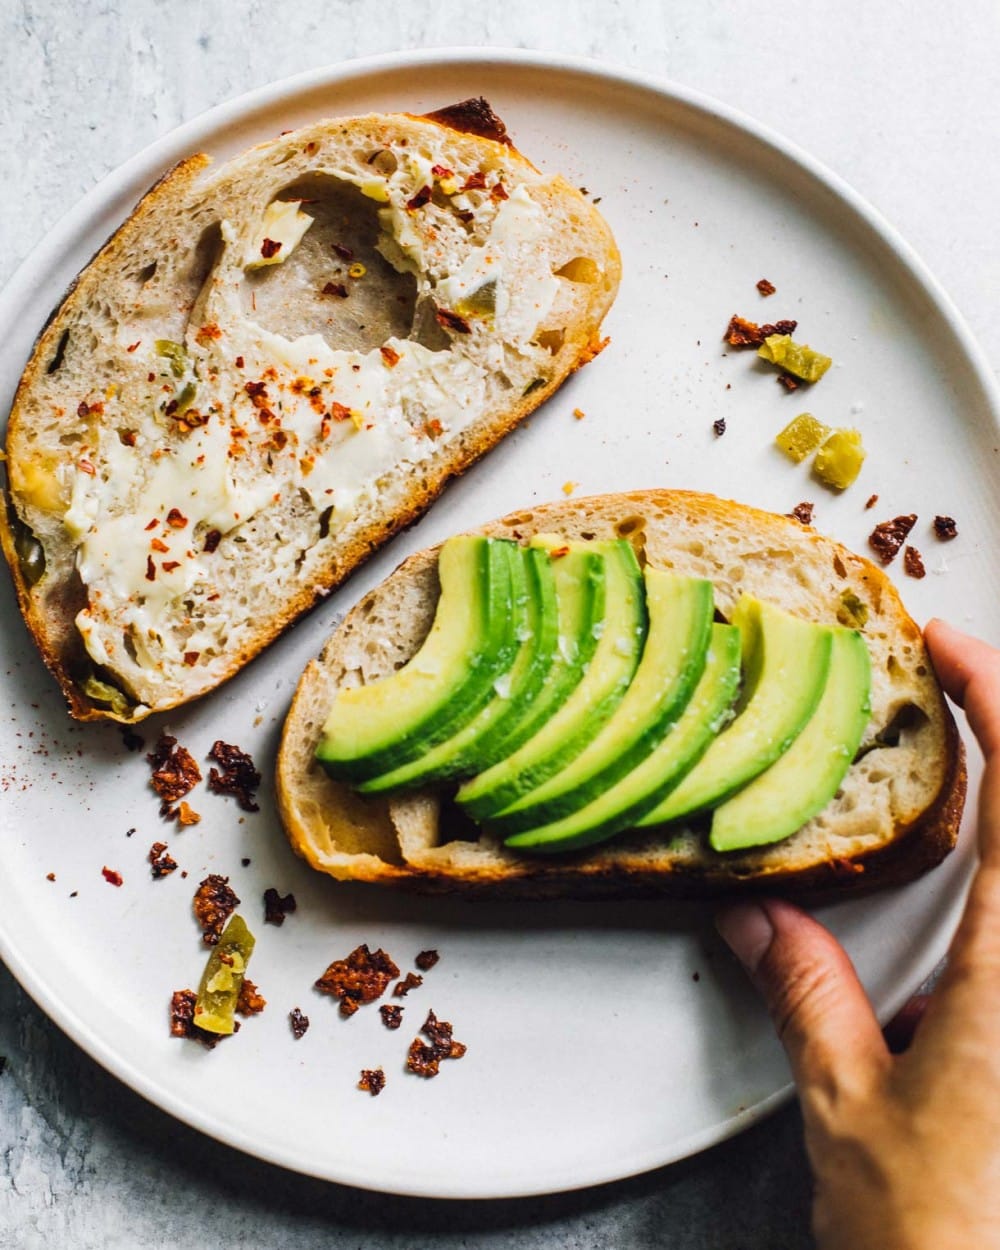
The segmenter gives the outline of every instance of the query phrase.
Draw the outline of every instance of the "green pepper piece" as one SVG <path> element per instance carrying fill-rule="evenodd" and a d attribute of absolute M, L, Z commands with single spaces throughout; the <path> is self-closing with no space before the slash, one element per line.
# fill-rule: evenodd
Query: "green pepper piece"
<path fill-rule="evenodd" d="M 176 406 L 170 415 L 176 416 L 180 416 L 190 409 L 192 405 L 197 392 L 197 387 L 194 382 L 188 381 L 176 397 Z"/>
<path fill-rule="evenodd" d="M 95 674 L 91 673 L 82 682 L 80 687 L 84 695 L 94 703 L 108 706 L 113 714 L 117 716 L 126 716 L 131 712 L 134 705 L 120 689 L 113 685 L 98 678 Z"/>
<path fill-rule="evenodd" d="M 788 335 L 771 335 L 766 338 L 758 350 L 758 356 L 781 367 L 787 372 L 804 381 L 814 383 L 831 367 L 832 359 L 812 349 L 807 345 L 797 343 Z"/>
<path fill-rule="evenodd" d="M 487 281 L 464 296 L 456 306 L 455 311 L 464 316 L 470 316 L 490 317 L 496 313 L 497 282 L 495 278 Z"/>
<path fill-rule="evenodd" d="M 256 942 L 240 915 L 234 914 L 228 922 L 208 960 L 198 990 L 192 1022 L 202 1030 L 227 1036 L 235 1031 L 235 1010 L 243 982 L 245 971 Z"/>
<path fill-rule="evenodd" d="M 848 628 L 862 629 L 868 619 L 868 607 L 856 594 L 849 590 L 844 590 L 840 595 L 841 604 L 837 612 L 837 621 Z"/>
<path fill-rule="evenodd" d="M 14 547 L 21 572 L 28 586 L 35 586 L 44 574 L 46 565 L 44 550 L 41 543 L 30 528 L 15 516 L 11 516 L 11 523 L 14 539 Z"/>
<path fill-rule="evenodd" d="M 809 413 L 802 413 L 794 418 L 775 438 L 776 445 L 794 462 L 799 463 L 811 452 L 815 450 L 833 431 Z"/>
<path fill-rule="evenodd" d="M 171 372 L 175 378 L 182 378 L 187 371 L 188 359 L 186 351 L 183 345 L 172 340 L 158 339 L 154 345 L 156 353 L 169 362 Z"/>

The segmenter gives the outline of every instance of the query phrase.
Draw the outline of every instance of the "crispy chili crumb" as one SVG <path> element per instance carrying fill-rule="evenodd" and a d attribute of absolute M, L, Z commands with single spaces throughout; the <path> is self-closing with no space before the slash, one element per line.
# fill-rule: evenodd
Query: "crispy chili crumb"
<path fill-rule="evenodd" d="M 393 368 L 400 360 L 400 354 L 391 347 L 387 345 L 382 345 L 379 350 L 383 360 L 387 367 Z"/>
<path fill-rule="evenodd" d="M 322 290 L 322 294 L 330 296 L 335 296 L 342 299 L 347 299 L 349 294 L 347 286 L 342 283 L 331 282 L 325 284 Z"/>
<path fill-rule="evenodd" d="M 956 522 L 952 517 L 948 516 L 936 515 L 933 521 L 933 526 L 936 537 L 942 541 L 949 541 L 955 538 L 958 534 Z"/>
<path fill-rule="evenodd" d="M 143 749 L 145 745 L 145 741 L 143 737 L 134 731 L 128 726 L 121 726 L 120 728 L 123 744 L 129 752 L 137 752 Z"/>
<path fill-rule="evenodd" d="M 869 544 L 876 553 L 882 565 L 888 565 L 898 553 L 917 520 L 916 514 L 900 515 L 877 525 L 869 537 Z"/>
<path fill-rule="evenodd" d="M 399 969 L 389 956 L 381 949 L 371 952 L 367 944 L 361 944 L 344 959 L 332 962 L 315 984 L 316 988 L 337 998 L 340 1003 L 340 1013 L 345 1016 L 353 1015 L 361 1005 L 374 1001 L 383 994 L 391 981 L 399 976 Z"/>
<path fill-rule="evenodd" d="M 368 1092 L 374 1097 L 379 1095 L 385 1087 L 386 1079 L 382 1067 L 374 1070 L 362 1070 L 358 1084 L 358 1088 Z"/>
<path fill-rule="evenodd" d="M 407 1059 L 407 1070 L 426 1079 L 438 1075 L 441 1059 L 460 1059 L 466 1052 L 466 1046 L 452 1039 L 452 1025 L 448 1022 L 438 1020 L 433 1011 L 430 1011 L 421 1031 L 429 1040 L 429 1044 L 421 1041 L 419 1037 L 414 1039 L 409 1048 Z"/>
<path fill-rule="evenodd" d="M 266 889 L 263 896 L 265 915 L 265 923 L 269 923 L 279 926 L 283 925 L 286 915 L 296 911 L 297 905 L 294 895 L 290 893 L 285 896 L 280 896 L 275 888 L 271 887 Z"/>
<path fill-rule="evenodd" d="M 761 278 L 756 284 L 756 288 L 761 295 L 765 297 L 772 295 L 777 291 L 775 285 L 766 278 Z"/>
<path fill-rule="evenodd" d="M 173 992 L 170 1008 L 170 1036 L 180 1038 L 186 1038 L 197 1041 L 209 1049 L 214 1048 L 224 1035 L 215 1034 L 201 1028 L 193 1022 L 197 995 L 192 989 L 185 989 Z"/>
<path fill-rule="evenodd" d="M 793 392 L 800 388 L 802 382 L 793 375 L 787 372 L 782 372 L 777 377 L 777 382 L 789 392 Z"/>
<path fill-rule="evenodd" d="M 407 973 L 405 978 L 397 983 L 393 990 L 394 997 L 405 997 L 411 990 L 419 987 L 423 982 L 423 977 L 411 971 Z"/>
<path fill-rule="evenodd" d="M 190 792 L 196 783 L 201 780 L 201 772 L 196 762 L 186 748 L 177 745 L 177 739 L 167 734 L 161 734 L 153 751 L 147 754 L 147 759 L 153 768 L 151 784 L 165 804 L 172 804 Z"/>
<path fill-rule="evenodd" d="M 422 971 L 427 971 L 434 967 L 439 961 L 440 956 L 437 950 L 433 949 L 427 949 L 418 953 L 414 961 L 417 967 Z"/>
<path fill-rule="evenodd" d="M 310 1022 L 308 1017 L 296 1006 L 289 1014 L 289 1020 L 292 1033 L 295 1040 L 300 1040 L 308 1030 Z"/>
<path fill-rule="evenodd" d="M 239 904 L 240 900 L 228 883 L 230 878 L 216 874 L 211 874 L 199 884 L 193 899 L 193 909 L 197 920 L 203 931 L 203 942 L 208 945 L 216 945 L 228 918 Z"/>
<path fill-rule="evenodd" d="M 209 789 L 216 793 L 235 797 L 243 811 L 255 812 L 260 809 L 254 800 L 255 792 L 261 781 L 261 777 L 249 755 L 236 746 L 217 740 L 208 755 L 221 765 L 221 771 L 211 767 L 208 780 Z"/>
<path fill-rule="evenodd" d="M 379 1010 L 383 1023 L 388 1030 L 397 1030 L 401 1025 L 404 1008 L 402 1006 L 393 1004 L 388 1004 L 380 1006 Z"/>
<path fill-rule="evenodd" d="M 123 882 L 123 878 L 119 872 L 106 866 L 102 868 L 102 874 L 104 878 L 108 883 L 118 887 L 122 886 Z"/>
<path fill-rule="evenodd" d="M 471 326 L 467 320 L 455 312 L 442 308 L 437 308 L 435 315 L 436 321 L 444 328 L 453 330 L 457 333 L 466 334 L 471 333 Z"/>
<path fill-rule="evenodd" d="M 724 341 L 735 348 L 756 348 L 761 346 L 766 338 L 776 334 L 792 334 L 797 327 L 797 320 L 780 320 L 775 323 L 758 324 L 750 320 L 734 314 L 731 318 L 724 335 Z"/>
<path fill-rule="evenodd" d="M 157 841 L 152 844 L 148 856 L 151 867 L 151 874 L 154 879 L 160 879 L 174 872 L 178 866 L 175 860 L 167 853 L 168 847 L 166 843 Z"/>
<path fill-rule="evenodd" d="M 281 242 L 272 240 L 268 238 L 264 238 L 260 247 L 261 254 L 265 259 L 269 259 L 275 256 L 282 247 Z"/>
<path fill-rule="evenodd" d="M 423 185 L 406 204 L 407 211 L 415 211 L 425 206 L 432 199 L 432 188 L 428 185 Z"/>
<path fill-rule="evenodd" d="M 722 437 L 726 431 L 726 421 L 724 417 L 721 417 L 713 421 L 713 430 L 716 437 Z"/>
<path fill-rule="evenodd" d="M 244 976 L 240 989 L 235 1007 L 235 1011 L 242 1016 L 247 1017 L 260 1014 L 267 1005 L 266 1001 L 259 992 L 257 986 Z"/>
<path fill-rule="evenodd" d="M 814 503 L 807 501 L 803 501 L 796 505 L 788 515 L 797 520 L 804 526 L 808 526 L 812 524 L 813 519 Z"/>
<path fill-rule="evenodd" d="M 904 551 L 904 570 L 907 575 L 917 579 L 920 579 L 926 576 L 926 571 L 921 554 L 917 548 L 907 545 Z"/>

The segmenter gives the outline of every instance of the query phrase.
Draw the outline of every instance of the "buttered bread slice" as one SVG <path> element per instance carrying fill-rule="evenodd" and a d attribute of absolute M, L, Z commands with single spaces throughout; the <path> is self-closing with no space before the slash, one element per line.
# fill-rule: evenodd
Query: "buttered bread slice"
<path fill-rule="evenodd" d="M 517 152 L 484 101 L 472 101 L 429 118 L 395 114 L 323 121 L 276 138 L 215 169 L 204 155 L 182 162 L 157 185 L 83 273 L 39 340 L 17 393 L 7 437 L 8 505 L 0 530 L 26 620 L 78 719 L 134 720 L 201 695 L 229 676 L 436 497 L 448 480 L 482 455 L 600 349 L 599 327 L 617 289 L 620 261 L 610 231 L 594 207 L 562 178 L 539 171 Z"/>

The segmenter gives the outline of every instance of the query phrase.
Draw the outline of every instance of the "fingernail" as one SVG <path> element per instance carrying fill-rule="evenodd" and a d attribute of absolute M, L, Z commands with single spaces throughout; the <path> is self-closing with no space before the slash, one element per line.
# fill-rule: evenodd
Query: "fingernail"
<path fill-rule="evenodd" d="M 759 903 L 747 902 L 728 907 L 716 916 L 715 924 L 720 935 L 749 973 L 754 973 L 768 949 L 774 936 L 774 927 L 765 909 Z"/>

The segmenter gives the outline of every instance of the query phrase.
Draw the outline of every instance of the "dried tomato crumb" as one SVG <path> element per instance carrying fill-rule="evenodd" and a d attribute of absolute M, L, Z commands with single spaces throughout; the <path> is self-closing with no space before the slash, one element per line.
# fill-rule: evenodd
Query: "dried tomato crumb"
<path fill-rule="evenodd" d="M 904 553 L 904 570 L 906 574 L 916 579 L 920 579 L 926 576 L 926 571 L 921 554 L 918 549 L 912 546 L 906 546 Z"/>
<path fill-rule="evenodd" d="M 374 1097 L 379 1095 L 385 1087 L 386 1079 L 382 1067 L 374 1070 L 362 1070 L 358 1084 L 358 1088 L 368 1092 Z"/>
<path fill-rule="evenodd" d="M 417 967 L 422 971 L 427 971 L 434 967 L 439 961 L 440 956 L 437 950 L 433 949 L 427 949 L 418 953 L 414 961 Z"/>
<path fill-rule="evenodd" d="M 388 1004 L 380 1006 L 379 1010 L 383 1023 L 388 1030 L 397 1030 L 401 1026 L 404 1007 L 394 1004 Z"/>
<path fill-rule="evenodd" d="M 213 767 L 209 770 L 208 787 L 215 793 L 234 796 L 244 811 L 255 812 L 260 809 L 254 800 L 255 792 L 261 781 L 261 775 L 255 767 L 251 757 L 236 746 L 217 740 L 209 751 L 209 757 L 221 765 L 221 771 Z"/>
<path fill-rule="evenodd" d="M 203 942 L 208 945 L 216 945 L 228 918 L 239 904 L 240 900 L 228 883 L 230 878 L 216 874 L 211 874 L 199 884 L 193 899 L 193 909 L 197 920 L 203 931 Z"/>
<path fill-rule="evenodd" d="M 958 534 L 956 522 L 953 518 L 948 516 L 936 515 L 933 521 L 933 526 L 936 537 L 942 541 L 949 541 L 955 538 Z"/>
<path fill-rule="evenodd" d="M 337 998 L 340 1003 L 340 1013 L 345 1016 L 353 1015 L 360 1006 L 374 1001 L 383 994 L 391 981 L 399 976 L 399 969 L 389 956 L 381 949 L 372 952 L 366 944 L 361 944 L 344 959 L 333 961 L 315 983 L 316 988 Z"/>
<path fill-rule="evenodd" d="M 119 887 L 123 885 L 123 876 L 117 871 L 104 866 L 102 869 L 102 875 L 106 881 L 114 886 Z"/>
<path fill-rule="evenodd" d="M 284 896 L 280 896 L 275 888 L 271 887 L 266 889 L 263 896 L 265 915 L 265 923 L 269 923 L 279 926 L 283 925 L 286 915 L 295 912 L 297 908 L 297 902 L 292 892 Z"/>
<path fill-rule="evenodd" d="M 295 1040 L 300 1040 L 308 1030 L 310 1022 L 308 1017 L 302 1013 L 297 1006 L 289 1014 L 289 1020 L 292 1033 Z"/>
<path fill-rule="evenodd" d="M 916 514 L 900 515 L 877 525 L 869 537 L 869 544 L 876 553 L 882 565 L 888 565 L 897 555 L 917 520 Z"/>
<path fill-rule="evenodd" d="M 419 987 L 423 982 L 423 977 L 410 971 L 405 978 L 397 983 L 393 990 L 394 997 L 405 997 L 411 990 Z"/>

